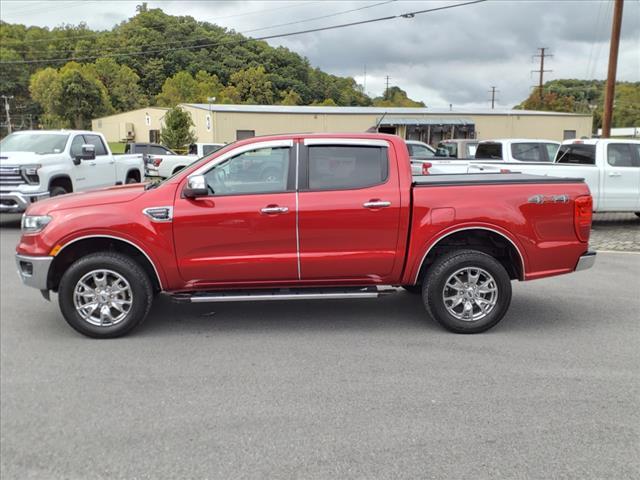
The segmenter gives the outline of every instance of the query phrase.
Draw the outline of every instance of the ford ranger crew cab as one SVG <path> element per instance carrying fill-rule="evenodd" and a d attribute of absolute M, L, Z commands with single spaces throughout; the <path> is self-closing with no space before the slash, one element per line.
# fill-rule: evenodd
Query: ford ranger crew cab
<path fill-rule="evenodd" d="M 129 332 L 146 317 L 155 295 L 162 292 L 180 303 L 369 298 L 399 291 L 399 287 L 420 294 L 428 314 L 449 330 L 464 333 L 483 332 L 498 323 L 506 313 L 511 299 L 511 281 L 537 279 L 589 268 L 596 258 L 588 248 L 592 207 L 590 192 L 582 180 L 511 174 L 450 175 L 412 177 L 407 145 L 400 137 L 382 134 L 306 134 L 250 138 L 227 146 L 156 185 L 130 185 L 53 198 L 32 204 L 23 218 L 23 234 L 17 248 L 17 269 L 24 283 L 40 290 L 47 299 L 50 291 L 57 292 L 62 315 L 73 328 L 92 337 L 115 337 Z M 265 179 L 261 174 L 266 165 L 278 168 L 278 174 Z"/>

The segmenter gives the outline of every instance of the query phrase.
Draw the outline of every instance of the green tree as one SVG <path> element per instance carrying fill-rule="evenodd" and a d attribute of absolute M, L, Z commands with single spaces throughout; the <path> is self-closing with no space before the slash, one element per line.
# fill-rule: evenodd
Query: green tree
<path fill-rule="evenodd" d="M 108 91 L 110 101 L 115 111 L 119 112 L 126 111 L 138 108 L 146 104 L 146 99 L 141 90 L 139 83 L 140 78 L 130 67 L 118 64 L 113 58 L 105 57 L 97 60 L 94 64 L 89 67 L 97 78 L 101 81 Z"/>
<path fill-rule="evenodd" d="M 173 107 L 181 103 L 192 103 L 197 101 L 198 97 L 198 84 L 191 74 L 185 71 L 180 71 L 172 77 L 167 79 L 163 84 L 161 93 L 157 97 L 157 101 L 159 105 Z"/>
<path fill-rule="evenodd" d="M 274 97 L 272 88 L 272 84 L 269 80 L 264 67 L 260 65 L 256 67 L 251 67 L 237 72 L 231 75 L 230 80 L 230 85 L 236 88 L 241 102 L 249 104 L 272 104 Z"/>
<path fill-rule="evenodd" d="M 408 97 L 406 92 L 397 86 L 392 86 L 386 90 L 383 96 L 374 98 L 373 103 L 374 106 L 385 107 L 425 107 L 424 103 L 420 101 L 415 101 L 409 98 Z"/>
<path fill-rule="evenodd" d="M 43 123 L 49 127 L 71 127 L 81 129 L 90 127 L 90 119 L 110 113 L 113 111 L 106 88 L 99 79 L 95 77 L 92 70 L 74 62 L 70 62 L 59 70 L 47 68 L 36 73 L 31 77 L 30 90 L 33 97 L 41 106 L 44 110 Z"/>
<path fill-rule="evenodd" d="M 162 144 L 172 149 L 179 150 L 185 149 L 190 144 L 195 142 L 195 134 L 192 129 L 194 125 L 190 115 L 179 107 L 174 107 L 167 112 L 164 117 L 164 124 L 160 136 Z"/>
<path fill-rule="evenodd" d="M 295 90 L 291 89 L 282 97 L 280 104 L 285 105 L 300 105 L 302 102 L 302 98 Z"/>

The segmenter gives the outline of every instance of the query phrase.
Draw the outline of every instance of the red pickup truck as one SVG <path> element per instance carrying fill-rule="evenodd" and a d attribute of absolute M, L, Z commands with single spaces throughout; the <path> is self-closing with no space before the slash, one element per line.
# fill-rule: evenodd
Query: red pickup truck
<path fill-rule="evenodd" d="M 378 134 L 303 134 L 255 138 L 231 144 L 192 165 L 158 185 L 132 185 L 56 197 L 33 204 L 23 217 L 23 234 L 17 249 L 17 269 L 24 283 L 41 290 L 47 300 L 51 291 L 57 291 L 62 314 L 73 328 L 91 337 L 115 337 L 127 333 L 146 318 L 155 295 L 162 292 L 181 302 L 204 302 L 368 298 L 398 291 L 398 286 L 421 295 L 428 314 L 449 330 L 472 334 L 490 329 L 506 314 L 511 298 L 511 280 L 531 280 L 587 268 L 595 262 L 595 253 L 588 250 L 593 200 L 583 180 L 512 174 L 449 175 L 412 177 L 407 145 L 397 136 Z M 272 173 L 267 177 L 261 174 L 267 168 Z"/>

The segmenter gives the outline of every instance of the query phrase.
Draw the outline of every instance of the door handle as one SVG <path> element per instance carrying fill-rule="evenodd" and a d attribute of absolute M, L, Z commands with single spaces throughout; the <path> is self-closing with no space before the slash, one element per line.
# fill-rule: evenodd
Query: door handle
<path fill-rule="evenodd" d="M 391 201 L 376 200 L 370 200 L 372 201 L 365 202 L 363 205 L 364 208 L 374 209 L 379 208 L 383 208 L 388 207 L 391 205 Z"/>
<path fill-rule="evenodd" d="M 619 172 L 609 172 L 608 176 L 609 175 L 611 177 L 620 177 L 622 174 Z"/>
<path fill-rule="evenodd" d="M 268 206 L 261 209 L 261 213 L 266 214 L 274 214 L 287 213 L 289 209 L 287 208 L 289 207 L 272 206 Z"/>

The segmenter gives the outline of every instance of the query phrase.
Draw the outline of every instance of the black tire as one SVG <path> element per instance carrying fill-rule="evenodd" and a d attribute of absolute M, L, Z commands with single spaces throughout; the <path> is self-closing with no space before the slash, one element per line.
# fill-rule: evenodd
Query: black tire
<path fill-rule="evenodd" d="M 128 176 L 126 179 L 125 184 L 132 184 L 139 183 L 138 179 L 136 177 L 132 176 Z"/>
<path fill-rule="evenodd" d="M 449 253 L 436 260 L 426 274 L 423 283 L 422 295 L 424 304 L 429 314 L 441 325 L 448 330 L 457 333 L 471 334 L 483 332 L 495 326 L 503 317 L 506 313 L 510 304 L 512 294 L 510 277 L 501 263 L 491 256 L 477 250 L 458 250 Z M 481 268 L 493 277 L 497 290 L 497 300 L 492 310 L 482 318 L 475 320 L 466 320 L 458 319 L 448 311 L 443 298 L 447 281 L 457 271 L 466 267 Z"/>
<path fill-rule="evenodd" d="M 421 294 L 422 292 L 422 287 L 421 283 L 416 285 L 403 285 L 402 288 L 408 292 L 412 294 Z"/>
<path fill-rule="evenodd" d="M 635 212 L 635 215 L 640 218 L 640 212 Z"/>
<path fill-rule="evenodd" d="M 50 193 L 50 197 L 53 197 L 66 194 L 69 193 L 64 187 L 60 186 L 53 186 L 52 188 L 51 186 L 49 193 Z"/>
<path fill-rule="evenodd" d="M 58 292 L 60 308 L 65 319 L 75 330 L 87 336 L 95 338 L 111 338 L 123 336 L 142 323 L 146 317 L 152 304 L 153 298 L 153 290 L 151 282 L 147 274 L 141 266 L 128 256 L 115 252 L 104 251 L 88 255 L 77 260 L 66 270 L 61 279 Z M 132 294 L 131 306 L 122 320 L 109 326 L 100 326 L 94 325 L 83 319 L 77 311 L 74 305 L 74 291 L 77 283 L 85 274 L 98 269 L 105 269 L 115 272 L 124 278 L 130 285 Z"/>

